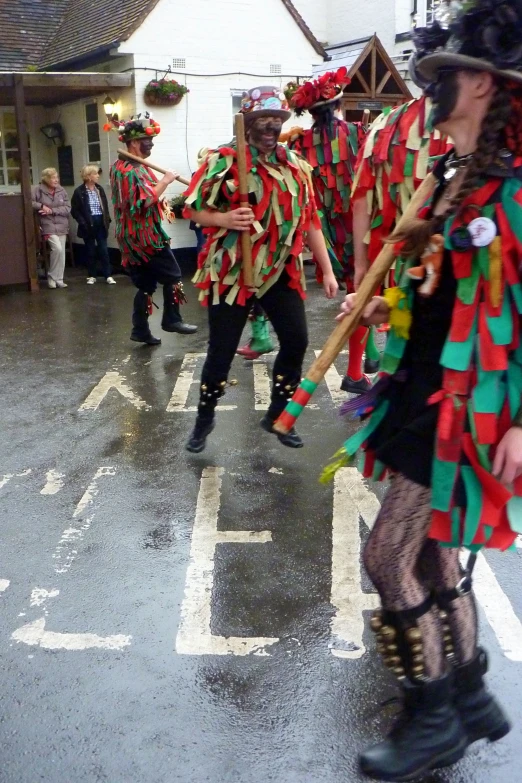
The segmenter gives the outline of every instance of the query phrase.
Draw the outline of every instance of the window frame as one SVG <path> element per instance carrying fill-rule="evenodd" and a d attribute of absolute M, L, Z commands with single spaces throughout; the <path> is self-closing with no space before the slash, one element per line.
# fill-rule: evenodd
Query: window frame
<path fill-rule="evenodd" d="M 16 169 L 7 166 L 7 160 L 8 152 L 15 152 L 20 156 L 20 151 L 19 147 L 6 149 L 5 142 L 6 129 L 4 123 L 4 116 L 8 114 L 13 116 L 15 122 L 14 131 L 17 136 L 16 119 L 16 115 L 14 107 L 5 106 L 7 107 L 0 107 L 0 172 L 4 182 L 0 184 L 0 193 L 21 192 L 21 182 L 17 184 L 9 184 L 8 179 L 8 172 Z M 30 157 L 30 165 L 31 185 L 35 184 L 35 171 L 37 171 L 34 148 L 34 125 L 32 117 L 28 117 L 28 142 Z"/>
<path fill-rule="evenodd" d="M 84 103 L 83 116 L 85 127 L 86 159 L 88 164 L 100 165 L 102 152 L 101 145 L 100 117 L 99 104 L 97 100 L 89 100 Z M 87 106 L 96 106 L 96 120 L 87 120 Z M 98 137 L 97 141 L 89 142 L 89 126 L 93 126 L 97 128 L 97 133 Z M 91 159 L 91 147 L 94 145 L 98 145 L 99 149 L 99 159 Z"/>

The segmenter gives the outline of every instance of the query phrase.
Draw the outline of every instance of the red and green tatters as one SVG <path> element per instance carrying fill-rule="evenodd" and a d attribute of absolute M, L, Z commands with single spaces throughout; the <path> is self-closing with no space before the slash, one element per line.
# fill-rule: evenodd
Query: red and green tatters
<path fill-rule="evenodd" d="M 484 547 L 506 550 L 522 531 L 522 476 L 507 488 L 491 472 L 496 448 L 516 417 L 522 398 L 522 288 L 519 265 L 522 254 L 522 182 L 512 177 L 504 179 L 491 179 L 463 202 L 462 217 L 447 219 L 445 227 L 446 250 L 450 253 L 457 286 L 457 292 L 450 330 L 441 357 L 444 370 L 442 388 L 428 402 L 440 405 L 432 472 L 432 522 L 429 536 L 447 546 L 465 546 L 474 552 Z M 452 248 L 451 234 L 479 215 L 495 220 L 498 235 L 488 247 L 457 251 Z M 348 464 L 386 415 L 387 401 L 383 399 L 375 408 L 366 427 L 346 442 L 333 468 Z M 407 341 L 391 329 L 381 367 L 383 375 L 393 375 L 400 365 Z M 366 477 L 383 480 L 388 471 L 370 450 L 366 449 L 363 472 Z M 413 292 L 407 270 L 416 261 L 400 264 L 399 283 L 411 308 Z M 458 481 L 463 488 L 466 501 L 459 507 L 455 490 Z M 522 165 L 521 158 L 514 161 L 515 169 Z"/>
<path fill-rule="evenodd" d="M 251 206 L 256 220 L 250 229 L 255 283 L 258 296 L 262 296 L 279 278 L 285 269 L 288 274 L 290 287 L 297 290 L 305 299 L 305 282 L 302 256 L 305 234 L 312 224 L 320 228 L 314 200 L 310 166 L 299 155 L 279 144 L 276 150 L 268 159 L 262 159 L 255 147 L 247 147 L 248 186 Z M 239 232 L 213 227 L 206 230 L 206 243 L 198 258 L 198 270 L 193 281 L 200 290 L 199 298 L 205 306 L 217 301 L 227 291 L 226 301 L 231 304 L 236 301 L 243 306 L 254 293 L 243 285 L 241 246 Z M 185 218 L 191 216 L 190 210 L 207 210 L 228 211 L 239 207 L 239 196 L 236 151 L 234 145 L 227 145 L 210 152 L 203 164 L 194 176 L 186 194 Z"/>
<path fill-rule="evenodd" d="M 169 237 L 161 225 L 163 214 L 161 205 L 158 201 L 154 190 L 157 180 L 152 171 L 143 166 L 137 166 L 125 161 L 118 160 L 112 167 L 110 175 L 116 226 L 116 237 L 122 253 L 122 266 L 134 263 L 146 262 L 169 242 Z"/>
<path fill-rule="evenodd" d="M 334 273 L 339 277 L 353 274 L 353 220 L 351 208 L 351 194 L 361 134 L 360 126 L 336 118 L 325 127 L 314 127 L 306 131 L 289 145 L 306 159 L 312 168 L 315 197 L 321 223 Z"/>
<path fill-rule="evenodd" d="M 368 202 L 368 211 L 372 219 L 368 255 L 370 262 L 374 261 L 381 249 L 383 242 L 391 233 L 398 219 L 402 216 L 412 196 L 431 169 L 434 159 L 445 154 L 452 147 L 447 138 L 431 128 L 431 102 L 425 98 L 420 98 L 398 107 L 387 113 L 382 114 L 373 124 L 359 153 L 353 191 L 354 200 L 366 195 Z"/>

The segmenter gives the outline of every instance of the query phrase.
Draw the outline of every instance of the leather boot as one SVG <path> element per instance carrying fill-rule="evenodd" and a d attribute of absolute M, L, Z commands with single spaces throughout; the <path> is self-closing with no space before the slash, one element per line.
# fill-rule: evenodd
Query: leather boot
<path fill-rule="evenodd" d="M 132 341 L 154 346 L 161 344 L 161 340 L 155 337 L 151 334 L 148 322 L 149 316 L 149 295 L 143 291 L 138 290 L 135 296 L 134 301 L 132 319 L 133 328 L 130 337 Z"/>
<path fill-rule="evenodd" d="M 225 394 L 226 380 L 217 383 L 208 381 L 202 383 L 200 389 L 200 401 L 198 407 L 198 411 L 194 427 L 186 445 L 186 450 L 192 453 L 200 453 L 205 449 L 207 437 L 213 430 L 215 426 L 215 409 L 219 400 Z"/>
<path fill-rule="evenodd" d="M 360 765 L 363 772 L 368 775 L 384 781 L 410 781 L 434 769 L 454 764 L 464 756 L 468 742 L 461 720 L 453 702 L 453 691 L 451 674 L 438 679 L 412 682 L 408 679 L 403 680 L 404 710 L 386 740 L 370 748 L 360 755 Z"/>
<path fill-rule="evenodd" d="M 161 326 L 164 331 L 172 333 L 188 334 L 192 334 L 196 332 L 198 327 L 194 325 L 186 324 L 182 319 L 180 312 L 180 301 L 185 301 L 182 286 L 179 293 L 177 292 L 181 283 L 177 285 L 167 284 L 163 285 L 163 296 L 164 304 L 162 321 Z M 182 295 L 183 299 L 179 299 Z"/>
<path fill-rule="evenodd" d="M 454 673 L 455 687 L 455 696 L 454 703 L 464 726 L 468 739 L 468 745 L 482 739 L 487 739 L 492 742 L 499 740 L 508 734 L 511 729 L 511 725 L 499 705 L 494 698 L 487 690 L 483 679 L 488 669 L 488 661 L 487 654 L 482 648 L 478 648 L 477 654 L 470 662 L 455 667 Z"/>
<path fill-rule="evenodd" d="M 282 445 L 291 448 L 302 448 L 304 445 L 302 440 L 294 428 L 293 428 L 286 434 L 277 433 L 273 428 L 274 423 L 286 407 L 287 402 L 291 400 L 298 386 L 297 382 L 293 382 L 281 375 L 275 375 L 274 380 L 271 398 L 271 403 L 269 409 L 261 421 L 260 426 L 266 431 L 272 434 L 275 434 Z"/>

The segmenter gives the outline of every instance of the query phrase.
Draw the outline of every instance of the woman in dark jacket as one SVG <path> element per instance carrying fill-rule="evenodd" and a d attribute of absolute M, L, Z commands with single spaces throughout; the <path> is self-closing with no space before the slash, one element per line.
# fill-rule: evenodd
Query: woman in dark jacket
<path fill-rule="evenodd" d="M 87 249 L 88 261 L 88 275 L 87 284 L 91 285 L 96 282 L 97 262 L 96 248 L 98 249 L 101 261 L 102 273 L 108 284 L 116 284 L 111 274 L 111 267 L 107 245 L 108 230 L 111 220 L 109 213 L 107 198 L 104 189 L 98 184 L 99 176 L 99 168 L 94 165 L 87 165 L 82 168 L 81 175 L 84 183 L 74 191 L 71 203 L 71 215 L 78 223 L 78 236 L 83 239 Z"/>

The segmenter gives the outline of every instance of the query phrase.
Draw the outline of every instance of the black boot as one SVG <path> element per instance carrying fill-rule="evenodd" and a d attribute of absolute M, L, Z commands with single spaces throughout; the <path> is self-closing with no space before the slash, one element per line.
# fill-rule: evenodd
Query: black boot
<path fill-rule="evenodd" d="M 274 423 L 284 410 L 286 406 L 287 402 L 291 400 L 298 386 L 297 382 L 293 382 L 281 375 L 275 375 L 273 384 L 270 407 L 266 414 L 260 422 L 261 427 L 266 431 L 277 436 L 278 440 L 284 445 L 290 448 L 302 448 L 304 445 L 302 440 L 294 428 L 284 435 L 276 432 L 273 427 Z"/>
<path fill-rule="evenodd" d="M 488 669 L 488 661 L 486 652 L 480 647 L 475 657 L 468 663 L 455 667 L 454 673 L 455 685 L 455 697 L 454 704 L 460 716 L 468 737 L 468 745 L 485 738 L 493 742 L 501 739 L 509 733 L 511 726 L 501 708 L 491 694 L 487 691 L 483 678 Z"/>
<path fill-rule="evenodd" d="M 458 713 L 453 703 L 453 692 L 451 676 L 447 675 L 439 679 L 413 682 L 407 679 L 403 681 L 404 709 L 396 724 L 386 740 L 370 748 L 360 755 L 360 765 L 363 772 L 372 777 L 387 781 L 410 781 L 434 769 L 454 764 L 464 756 L 467 745 L 467 738 Z"/>
<path fill-rule="evenodd" d="M 133 341 L 153 346 L 161 344 L 161 340 L 155 337 L 151 334 L 148 322 L 149 316 L 149 295 L 143 291 L 138 290 L 135 296 L 133 308 L 132 321 L 133 327 L 130 338 Z"/>
<path fill-rule="evenodd" d="M 198 407 L 198 412 L 194 428 L 186 445 L 186 450 L 192 453 L 200 453 L 206 448 L 206 440 L 208 436 L 213 430 L 215 426 L 215 409 L 219 400 L 225 394 L 226 381 L 222 381 L 218 383 L 212 382 L 207 380 L 201 384 L 200 391 L 200 401 Z"/>
<path fill-rule="evenodd" d="M 184 323 L 180 313 L 180 297 L 183 293 L 182 284 L 174 285 L 176 286 L 165 284 L 163 287 L 163 293 L 164 305 L 162 321 L 162 329 L 167 332 L 185 334 L 192 334 L 196 332 L 198 328 L 197 326 Z"/>

